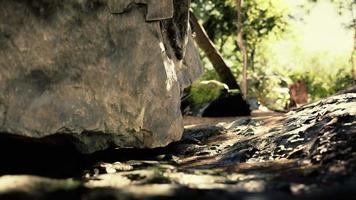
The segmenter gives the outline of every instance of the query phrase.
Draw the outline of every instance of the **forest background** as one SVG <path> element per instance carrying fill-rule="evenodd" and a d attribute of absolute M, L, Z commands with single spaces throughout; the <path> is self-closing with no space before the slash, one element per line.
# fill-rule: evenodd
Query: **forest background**
<path fill-rule="evenodd" d="M 305 83 L 307 87 L 310 101 L 314 101 L 334 94 L 355 84 L 356 8 L 356 0 L 250 0 L 242 1 L 242 6 L 240 10 L 237 9 L 238 0 L 193 0 L 192 11 L 206 30 L 209 37 L 228 65 L 238 83 L 243 85 L 243 55 L 237 39 L 239 28 L 243 30 L 242 36 L 246 47 L 247 61 L 247 99 L 254 99 L 271 109 L 284 109 L 289 100 L 289 93 L 288 86 L 299 81 Z M 199 81 L 210 80 L 221 80 L 202 50 L 201 54 L 205 70 L 203 77 L 193 86 L 199 88 Z M 205 92 L 192 89 L 191 94 L 199 99 L 199 96 L 210 96 Z M 237 24 L 238 14 L 240 14 L 241 28 Z"/>

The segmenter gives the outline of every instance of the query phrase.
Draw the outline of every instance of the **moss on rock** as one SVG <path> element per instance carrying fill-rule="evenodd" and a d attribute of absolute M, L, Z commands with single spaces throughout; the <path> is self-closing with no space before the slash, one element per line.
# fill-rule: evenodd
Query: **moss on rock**
<path fill-rule="evenodd" d="M 214 80 L 211 80 L 207 81 L 203 81 L 193 84 L 191 88 L 191 100 L 196 104 L 201 104 L 208 103 L 216 99 L 221 95 L 224 93 L 228 92 L 229 89 L 227 85 L 218 81 Z"/>

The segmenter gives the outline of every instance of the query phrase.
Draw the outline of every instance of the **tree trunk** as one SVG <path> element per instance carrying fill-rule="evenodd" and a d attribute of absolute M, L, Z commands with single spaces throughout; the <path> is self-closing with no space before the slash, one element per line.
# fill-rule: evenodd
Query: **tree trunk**
<path fill-rule="evenodd" d="M 351 70 L 353 80 L 355 81 L 356 79 L 356 27 L 354 30 L 354 45 L 353 50 L 351 56 L 351 62 L 352 72 Z"/>
<path fill-rule="evenodd" d="M 243 37 L 243 33 L 242 14 L 243 0 L 236 0 L 237 12 L 237 42 L 242 54 L 243 66 L 243 77 L 241 87 L 242 85 L 242 92 L 245 97 L 247 96 L 247 78 L 248 58 L 247 51 Z"/>
<path fill-rule="evenodd" d="M 356 17 L 354 13 L 354 2 L 350 2 L 349 9 L 349 11 L 352 17 L 352 25 L 354 33 L 354 40 L 353 49 L 352 51 L 350 60 L 352 69 L 351 70 L 351 74 L 353 81 L 356 81 Z"/>
<path fill-rule="evenodd" d="M 194 14 L 190 11 L 190 21 L 193 31 L 196 35 L 195 40 L 200 49 L 204 52 L 212 64 L 214 68 L 219 76 L 222 82 L 228 85 L 230 89 L 237 89 L 241 90 L 232 72 L 224 60 L 219 52 L 218 52 L 213 43 L 209 38 L 206 32 L 203 27 L 199 23 L 197 19 Z"/>

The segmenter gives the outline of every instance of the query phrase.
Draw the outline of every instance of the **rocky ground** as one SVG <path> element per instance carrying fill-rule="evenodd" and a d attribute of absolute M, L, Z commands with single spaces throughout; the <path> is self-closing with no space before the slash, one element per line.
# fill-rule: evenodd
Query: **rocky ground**
<path fill-rule="evenodd" d="M 26 142 L 19 142 L 15 139 L 0 139 L 1 160 L 0 173 L 0 199 L 82 199 L 86 200 L 107 199 L 239 199 L 247 200 L 304 199 L 354 199 L 356 194 L 356 94 L 347 94 L 328 98 L 297 109 L 286 114 L 266 113 L 255 113 L 253 117 L 216 119 L 186 118 L 185 134 L 181 141 L 164 148 L 140 150 L 132 149 L 111 150 L 90 155 L 82 155 L 76 152 L 69 146 L 65 148 Z"/>

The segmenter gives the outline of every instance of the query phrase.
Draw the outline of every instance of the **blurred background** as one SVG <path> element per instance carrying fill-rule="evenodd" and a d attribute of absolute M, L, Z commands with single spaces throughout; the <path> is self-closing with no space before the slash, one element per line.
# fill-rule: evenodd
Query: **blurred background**
<path fill-rule="evenodd" d="M 240 91 L 250 104 L 252 109 L 261 109 L 281 111 L 289 110 L 290 108 L 336 94 L 355 85 L 356 7 L 356 0 L 250 0 L 246 1 L 236 0 L 193 0 L 192 11 L 223 58 L 240 87 Z M 205 51 L 201 51 L 205 72 L 202 78 L 186 91 L 191 101 L 197 103 L 208 102 L 220 95 L 221 88 L 228 89 L 221 78 Z M 247 71 L 244 76 L 244 66 Z"/>

